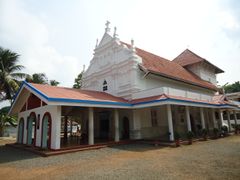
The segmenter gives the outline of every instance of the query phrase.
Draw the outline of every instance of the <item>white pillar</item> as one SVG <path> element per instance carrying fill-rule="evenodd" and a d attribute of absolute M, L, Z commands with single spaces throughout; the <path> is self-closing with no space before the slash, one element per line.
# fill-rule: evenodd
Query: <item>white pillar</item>
<path fill-rule="evenodd" d="M 91 107 L 89 107 L 88 112 L 88 143 L 89 145 L 93 145 L 94 143 L 94 117 L 93 108 Z"/>
<path fill-rule="evenodd" d="M 57 107 L 52 107 L 51 109 L 50 107 L 48 108 L 52 110 L 50 111 L 51 115 L 52 121 L 52 125 L 51 129 L 52 127 L 51 138 L 51 149 L 60 149 L 61 135 L 61 106 L 55 106 Z"/>
<path fill-rule="evenodd" d="M 114 109 L 114 119 L 115 133 L 115 142 L 119 142 L 119 114 L 118 109 Z"/>
<path fill-rule="evenodd" d="M 221 109 L 219 109 L 219 115 L 220 125 L 220 129 L 223 125 L 223 111 L 222 113 Z"/>
<path fill-rule="evenodd" d="M 227 118 L 229 129 L 228 129 L 230 133 L 231 129 L 231 125 L 230 118 L 230 113 L 231 112 L 227 111 Z"/>
<path fill-rule="evenodd" d="M 23 137 L 24 135 L 23 140 L 23 144 L 27 144 L 27 126 L 28 120 L 28 116 L 25 112 L 24 119 L 24 132 Z"/>
<path fill-rule="evenodd" d="M 169 137 L 170 141 L 174 141 L 174 134 L 173 127 L 172 116 L 171 105 L 169 104 L 167 104 L 167 113 L 168 125 L 169 133 L 170 133 Z"/>
<path fill-rule="evenodd" d="M 236 111 L 233 111 L 234 115 L 235 127 L 237 124 L 237 118 Z"/>
<path fill-rule="evenodd" d="M 217 128 L 216 120 L 215 111 L 216 110 L 212 109 L 212 116 L 213 124 L 214 128 Z"/>
<path fill-rule="evenodd" d="M 185 106 L 185 111 L 186 115 L 187 125 L 188 131 L 192 131 L 191 126 L 190 115 L 189 111 L 189 107 L 187 106 Z"/>
<path fill-rule="evenodd" d="M 206 129 L 205 124 L 204 111 L 202 107 L 200 107 L 200 111 L 201 121 L 202 129 L 205 129 L 205 127 Z"/>

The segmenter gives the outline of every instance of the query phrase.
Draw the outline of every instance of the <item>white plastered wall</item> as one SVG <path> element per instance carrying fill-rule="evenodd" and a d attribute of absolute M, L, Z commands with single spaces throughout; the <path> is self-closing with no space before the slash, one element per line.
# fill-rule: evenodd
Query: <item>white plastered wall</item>
<path fill-rule="evenodd" d="M 26 144 L 27 140 L 27 117 L 33 112 L 35 113 L 37 118 L 38 118 L 38 113 L 40 116 L 39 129 L 36 130 L 36 145 L 37 147 L 41 147 L 41 143 L 42 127 L 42 123 L 43 117 L 46 112 L 49 112 L 51 115 L 52 120 L 51 139 L 51 149 L 59 149 L 60 147 L 60 134 L 61 128 L 60 130 L 61 122 L 61 106 L 53 106 L 47 105 L 45 106 L 44 106 L 21 112 L 18 115 L 18 119 L 19 121 L 21 117 L 22 118 L 24 119 L 24 136 L 23 143 Z"/>
<path fill-rule="evenodd" d="M 198 63 L 196 64 L 190 65 L 186 67 L 189 70 L 200 77 L 202 79 L 210 82 L 216 85 L 217 83 L 215 71 L 215 69 L 211 66 L 205 63 Z"/>

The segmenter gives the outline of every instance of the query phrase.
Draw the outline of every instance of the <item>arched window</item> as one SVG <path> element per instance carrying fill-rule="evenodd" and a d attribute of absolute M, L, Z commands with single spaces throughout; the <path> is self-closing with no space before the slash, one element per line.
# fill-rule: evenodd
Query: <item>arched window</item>
<path fill-rule="evenodd" d="M 104 80 L 103 85 L 103 91 L 107 91 L 108 89 L 107 82 L 108 81 Z"/>

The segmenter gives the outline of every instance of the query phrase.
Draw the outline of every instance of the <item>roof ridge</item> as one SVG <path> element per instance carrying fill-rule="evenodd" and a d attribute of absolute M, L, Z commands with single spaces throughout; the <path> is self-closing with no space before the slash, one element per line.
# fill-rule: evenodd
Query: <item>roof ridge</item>
<path fill-rule="evenodd" d="M 188 48 L 186 49 L 180 53 L 177 57 L 176 57 L 171 61 L 178 61 L 177 58 L 181 56 L 183 54 L 187 52 L 191 53 L 192 55 L 196 56 L 196 57 L 201 59 L 207 61 L 206 59 L 200 56 L 189 49 Z"/>
<path fill-rule="evenodd" d="M 154 54 L 150 52 L 137 47 L 136 46 L 136 50 L 139 50 L 145 52 L 143 53 L 148 53 L 149 54 L 157 57 L 167 61 L 172 62 L 172 61 L 158 55 Z"/>

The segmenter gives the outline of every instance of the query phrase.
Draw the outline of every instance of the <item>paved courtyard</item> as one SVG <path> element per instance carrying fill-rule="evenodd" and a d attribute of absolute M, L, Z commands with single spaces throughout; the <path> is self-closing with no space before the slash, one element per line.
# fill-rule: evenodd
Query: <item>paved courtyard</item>
<path fill-rule="evenodd" d="M 161 147 L 157 147 L 150 145 L 137 144 L 127 145 L 122 145 L 109 148 L 105 148 L 98 150 L 93 150 L 55 156 L 44 158 L 28 152 L 18 150 L 0 145 L 0 179 L 61 179 L 107 179 L 111 180 L 118 179 L 191 179 L 240 179 L 240 136 L 230 136 L 230 137 L 204 142 L 198 142 L 191 145 L 184 145 L 179 148 Z"/>

